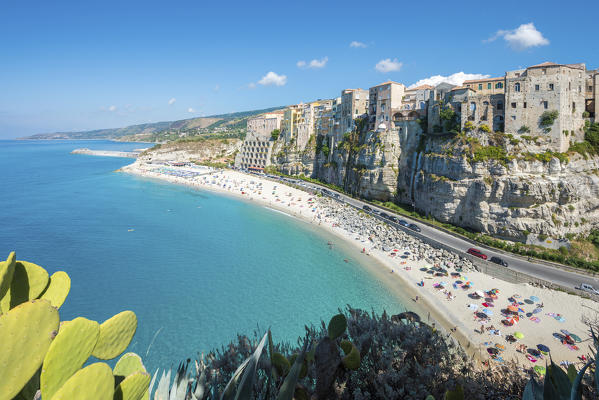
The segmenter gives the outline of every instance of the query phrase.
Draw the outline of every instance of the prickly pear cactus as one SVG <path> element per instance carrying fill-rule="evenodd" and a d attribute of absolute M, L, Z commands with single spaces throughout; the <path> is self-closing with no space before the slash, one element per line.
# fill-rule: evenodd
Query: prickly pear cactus
<path fill-rule="evenodd" d="M 131 311 L 124 311 L 109 319 L 100 325 L 100 334 L 96 345 L 92 354 L 96 358 L 104 360 L 108 360 L 116 357 L 124 351 L 131 341 L 136 331 L 137 325 L 137 319 L 135 314 Z"/>
<path fill-rule="evenodd" d="M 148 390 L 148 387 L 151 379 L 149 374 L 145 372 L 136 372 L 126 377 L 116 388 L 114 395 L 114 400 L 141 400 Z"/>
<path fill-rule="evenodd" d="M 344 340 L 340 344 L 340 346 L 343 350 L 346 356 L 342 358 L 342 362 L 345 368 L 351 370 L 355 370 L 359 368 L 361 360 L 360 353 L 356 346 L 352 343 Z"/>
<path fill-rule="evenodd" d="M 69 378 L 59 390 L 50 400 L 70 400 L 74 399 L 81 400 L 112 400 L 114 396 L 114 379 L 111 368 L 106 363 L 95 363 L 77 371 L 73 376 Z"/>
<path fill-rule="evenodd" d="M 347 327 L 347 321 L 345 315 L 339 314 L 332 317 L 329 323 L 328 328 L 328 335 L 331 340 L 334 340 L 342 335 L 345 331 Z"/>
<path fill-rule="evenodd" d="M 10 400 L 20 392 L 40 367 L 47 351 L 56 335 L 59 324 L 59 318 L 58 311 L 47 300 L 34 300 L 20 305 L 0 316 L 0 343 L 3 347 L 0 356 L 0 400 Z"/>
<path fill-rule="evenodd" d="M 43 363 L 40 383 L 42 395 L 44 399 L 51 399 L 52 397 L 68 379 L 80 369 L 90 356 L 97 342 L 99 335 L 99 325 L 96 321 L 92 321 L 82 317 L 79 317 L 61 326 L 58 334 L 50 346 L 46 355 Z"/>
<path fill-rule="evenodd" d="M 113 370 L 114 375 L 118 375 L 126 377 L 136 372 L 147 372 L 145 367 L 140 356 L 135 353 L 130 352 L 123 355 L 118 361 L 115 366 Z"/>
<path fill-rule="evenodd" d="M 60 308 L 66 299 L 71 287 L 71 282 L 70 278 L 66 272 L 62 271 L 58 271 L 53 274 L 50 278 L 48 285 L 44 291 L 39 298 L 49 300 L 54 307 Z"/>
<path fill-rule="evenodd" d="M 15 252 L 11 252 L 6 261 L 0 263 L 0 300 L 5 296 L 10 287 L 12 281 L 16 260 Z M 0 314 L 2 313 L 2 309 L 0 306 Z"/>
<path fill-rule="evenodd" d="M 32 263 L 24 261 L 16 261 L 13 275 L 10 287 L 3 298 L 0 301 L 0 309 L 3 313 L 20 304 L 30 300 L 37 299 L 39 296 L 48 285 L 49 277 L 47 272 L 44 268 Z"/>

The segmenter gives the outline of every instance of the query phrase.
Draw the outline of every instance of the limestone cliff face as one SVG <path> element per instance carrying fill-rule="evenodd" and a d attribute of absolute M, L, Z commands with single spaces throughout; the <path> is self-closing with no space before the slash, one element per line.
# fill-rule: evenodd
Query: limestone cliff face
<path fill-rule="evenodd" d="M 170 142 L 151 149 L 144 152 L 139 156 L 139 160 L 143 162 L 155 161 L 157 162 L 172 161 L 184 162 L 195 161 L 227 162 L 238 152 L 242 145 L 242 141 L 238 139 L 207 139 L 209 140 L 184 142 Z"/>
<path fill-rule="evenodd" d="M 451 137 L 422 134 L 418 124 L 407 122 L 400 131 L 368 132 L 351 155 L 345 142 L 334 143 L 328 156 L 314 149 L 287 150 L 284 157 L 279 157 L 274 164 L 283 172 L 291 174 L 304 174 L 341 187 L 347 191 L 369 199 L 387 200 L 413 205 L 422 212 L 442 221 L 507 239 L 524 240 L 529 233 L 547 235 L 554 238 L 562 238 L 569 233 L 575 234 L 588 232 L 599 224 L 599 158 L 586 159 L 577 154 L 570 154 L 569 162 L 554 157 L 545 162 L 521 156 L 530 149 L 507 146 L 509 155 L 515 156 L 510 161 L 492 159 L 475 162 L 463 152 L 447 152 L 447 145 Z M 493 144 L 485 139 L 483 146 Z"/>
<path fill-rule="evenodd" d="M 584 160 L 580 155 L 574 155 L 568 163 L 554 158 L 547 162 L 512 159 L 505 167 L 494 160 L 471 163 L 464 157 L 452 157 L 430 152 L 421 152 L 418 158 L 417 167 L 411 171 L 406 171 L 407 175 L 414 174 L 413 187 L 398 199 L 405 202 L 410 193 L 417 208 L 439 220 L 490 234 L 497 237 L 525 240 L 527 233 L 542 234 L 561 239 L 565 234 L 587 232 L 599 223 L 599 159 Z M 434 150 L 435 143 L 429 140 L 426 151 Z"/>

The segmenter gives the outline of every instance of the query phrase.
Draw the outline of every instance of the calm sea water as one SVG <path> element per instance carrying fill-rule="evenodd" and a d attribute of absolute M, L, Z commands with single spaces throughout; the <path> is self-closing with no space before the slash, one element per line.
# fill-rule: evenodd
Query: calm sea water
<path fill-rule="evenodd" d="M 61 319 L 65 320 L 80 316 L 101 321 L 125 309 L 133 310 L 139 318 L 138 330 L 129 350 L 141 355 L 149 369 L 164 368 L 234 339 L 237 332 L 250 333 L 259 326 L 262 331 L 271 326 L 275 339 L 293 341 L 302 334 L 304 324 L 318 323 L 346 305 L 395 313 L 404 309 L 392 291 L 353 260 L 353 252 L 340 245 L 330 251 L 326 241 L 340 242 L 300 221 L 256 205 L 207 192 L 136 177 L 114 171 L 133 160 L 68 154 L 75 148 L 130 150 L 144 145 L 95 141 L 0 141 L 0 257 L 4 259 L 11 250 L 16 250 L 18 258 L 40 264 L 50 271 L 66 270 L 72 278 L 72 290 L 61 311 Z"/>

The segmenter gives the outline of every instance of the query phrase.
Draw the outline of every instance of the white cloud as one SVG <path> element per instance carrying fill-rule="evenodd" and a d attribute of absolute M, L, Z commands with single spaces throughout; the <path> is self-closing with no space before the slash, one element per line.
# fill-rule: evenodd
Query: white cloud
<path fill-rule="evenodd" d="M 266 86 L 273 85 L 277 86 L 281 86 L 285 85 L 287 81 L 287 77 L 284 75 L 280 75 L 275 73 L 275 72 L 269 71 L 260 81 L 259 79 L 258 84 Z"/>
<path fill-rule="evenodd" d="M 256 83 L 252 83 L 254 82 L 248 84 L 248 88 L 252 89 L 256 88 Z"/>
<path fill-rule="evenodd" d="M 168 102 L 169 105 L 171 105 L 175 103 L 176 101 L 176 99 L 175 98 L 171 98 Z"/>
<path fill-rule="evenodd" d="M 353 41 L 350 43 L 350 47 L 357 48 L 365 48 L 368 46 L 365 43 L 357 41 Z"/>
<path fill-rule="evenodd" d="M 375 68 L 377 71 L 385 73 L 389 72 L 400 71 L 401 68 L 403 64 L 402 62 L 398 62 L 397 58 L 393 59 L 388 58 L 380 61 L 376 64 Z"/>
<path fill-rule="evenodd" d="M 322 68 L 326 65 L 328 61 L 328 57 L 325 57 L 319 60 L 317 59 L 314 59 L 308 62 L 301 60 L 296 63 L 296 65 L 300 68 L 311 68 L 315 69 Z"/>
<path fill-rule="evenodd" d="M 444 82 L 449 83 L 453 85 L 462 85 L 465 80 L 482 79 L 490 77 L 490 75 L 480 74 L 471 74 L 462 72 L 458 72 L 448 76 L 436 75 L 428 78 L 422 79 L 409 86 L 411 88 L 422 85 L 428 85 L 435 86 L 439 84 Z"/>
<path fill-rule="evenodd" d="M 524 50 L 528 48 L 547 45 L 550 43 L 548 39 L 544 37 L 541 32 L 537 30 L 533 23 L 521 24 L 518 28 L 511 30 L 499 30 L 495 35 L 488 39 L 482 42 L 491 42 L 501 37 L 509 44 L 509 46 L 516 50 Z"/>
<path fill-rule="evenodd" d="M 116 112 L 117 107 L 114 105 L 112 105 L 108 107 L 108 111 L 114 112 L 115 110 Z"/>
<path fill-rule="evenodd" d="M 189 107 L 187 111 L 190 113 L 194 113 L 195 111 L 193 108 Z"/>

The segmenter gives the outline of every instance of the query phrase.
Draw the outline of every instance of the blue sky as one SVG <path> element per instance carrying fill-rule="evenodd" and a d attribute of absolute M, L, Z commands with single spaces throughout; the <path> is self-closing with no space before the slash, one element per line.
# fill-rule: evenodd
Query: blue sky
<path fill-rule="evenodd" d="M 338 96 L 342 88 L 355 87 L 367 88 L 389 79 L 409 85 L 435 75 L 449 76 L 456 73 L 502 75 L 505 71 L 550 60 L 561 63 L 585 62 L 588 68 L 599 68 L 599 34 L 594 20 L 599 13 L 599 2 L 568 1 L 566 10 L 562 9 L 564 2 L 546 1 L 496 2 L 490 10 L 477 1 L 465 2 L 329 2 L 325 1 L 277 2 L 222 1 L 209 3 L 197 1 L 108 1 L 4 2 L 0 9 L 0 139 L 37 133 L 105 128 L 269 107 Z"/>

